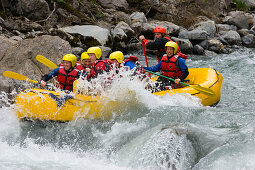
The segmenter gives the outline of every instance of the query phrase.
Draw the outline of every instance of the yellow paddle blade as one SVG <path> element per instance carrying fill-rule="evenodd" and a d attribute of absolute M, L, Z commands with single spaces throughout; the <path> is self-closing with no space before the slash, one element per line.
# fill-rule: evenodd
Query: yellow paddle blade
<path fill-rule="evenodd" d="M 215 96 L 215 94 L 211 89 L 207 88 L 197 85 L 189 85 L 190 87 L 206 95 L 211 96 Z"/>
<path fill-rule="evenodd" d="M 20 80 L 26 81 L 27 80 L 34 83 L 38 83 L 39 82 L 31 79 L 30 79 L 27 77 L 23 75 L 10 71 L 5 71 L 4 73 L 3 71 L 3 76 L 15 79 Z"/>
<path fill-rule="evenodd" d="M 36 58 L 38 61 L 52 69 L 55 69 L 59 67 L 54 63 L 45 57 L 41 55 L 37 55 Z"/>

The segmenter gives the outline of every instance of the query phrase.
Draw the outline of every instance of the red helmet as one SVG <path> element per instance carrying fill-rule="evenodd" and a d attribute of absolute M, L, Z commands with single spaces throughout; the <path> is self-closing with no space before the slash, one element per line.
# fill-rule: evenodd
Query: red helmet
<path fill-rule="evenodd" d="M 154 33 L 162 33 L 166 34 L 166 31 L 164 27 L 161 27 L 159 26 L 154 29 Z"/>

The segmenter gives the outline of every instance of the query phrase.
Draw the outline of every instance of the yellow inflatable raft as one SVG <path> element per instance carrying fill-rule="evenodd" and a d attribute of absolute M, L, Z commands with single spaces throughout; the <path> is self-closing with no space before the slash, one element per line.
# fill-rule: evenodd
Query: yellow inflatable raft
<path fill-rule="evenodd" d="M 187 86 L 184 86 L 181 88 L 156 92 L 153 94 L 157 95 L 162 96 L 167 94 L 172 95 L 179 93 L 188 93 L 201 99 L 201 103 L 205 106 L 214 106 L 220 101 L 221 95 L 221 89 L 223 78 L 221 74 L 217 71 L 213 69 L 207 68 L 190 68 L 188 77 L 185 79 L 185 83 L 191 85 L 197 85 L 210 89 L 214 92 L 214 95 L 207 95 L 200 92 L 191 87 Z M 153 78 L 153 80 L 157 80 L 157 76 L 156 78 Z"/>
<path fill-rule="evenodd" d="M 38 89 L 28 89 L 23 92 L 17 95 L 15 103 L 16 103 L 16 110 L 17 116 L 21 119 L 25 118 L 32 119 L 48 120 L 59 121 L 69 121 L 80 118 L 91 119 L 103 119 L 103 120 L 112 118 L 112 113 L 116 111 L 117 113 L 121 113 L 119 109 L 119 104 L 115 101 L 102 97 L 98 96 L 94 96 L 76 95 L 72 98 L 68 95 L 64 94 L 62 97 L 58 92 L 53 91 Z M 203 87 L 211 89 L 215 95 L 207 95 L 200 92 L 190 87 L 185 87 L 177 89 L 155 92 L 154 95 L 162 96 L 167 94 L 172 95 L 179 93 L 188 93 L 201 99 L 201 103 L 205 106 L 211 106 L 215 105 L 220 101 L 221 91 L 221 87 L 223 79 L 220 73 L 213 69 L 207 68 L 190 68 L 189 71 L 189 76 L 186 78 L 187 82 L 186 83 L 192 85 L 199 85 Z M 155 80 L 157 78 L 152 78 Z"/>
<path fill-rule="evenodd" d="M 115 107 L 117 110 L 117 102 L 109 99 L 98 96 L 94 96 L 76 95 L 72 98 L 70 98 L 70 95 L 66 95 L 62 96 L 58 93 L 54 91 L 45 90 L 39 89 L 28 89 L 23 92 L 17 95 L 15 103 L 17 107 L 15 107 L 17 115 L 20 119 L 26 118 L 31 119 L 49 120 L 58 121 L 69 121 L 80 118 L 91 119 L 108 119 L 112 118 Z"/>

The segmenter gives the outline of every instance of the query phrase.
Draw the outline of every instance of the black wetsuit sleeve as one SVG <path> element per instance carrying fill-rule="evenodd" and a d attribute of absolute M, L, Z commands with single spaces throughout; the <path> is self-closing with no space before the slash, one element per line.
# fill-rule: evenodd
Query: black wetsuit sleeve
<path fill-rule="evenodd" d="M 184 71 L 183 71 L 181 76 L 178 78 L 181 79 L 182 82 L 189 74 L 189 72 L 190 71 L 186 70 Z"/>

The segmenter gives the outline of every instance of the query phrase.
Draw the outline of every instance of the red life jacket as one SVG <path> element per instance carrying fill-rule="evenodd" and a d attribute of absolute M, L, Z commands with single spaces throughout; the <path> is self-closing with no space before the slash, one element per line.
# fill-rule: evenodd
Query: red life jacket
<path fill-rule="evenodd" d="M 81 71 L 85 71 L 85 69 L 82 65 L 80 61 L 77 61 L 76 63 L 76 67 L 75 68 Z"/>
<path fill-rule="evenodd" d="M 60 65 L 58 73 L 57 80 L 59 83 L 59 88 L 62 89 L 72 91 L 73 87 L 73 83 L 75 80 L 78 74 L 79 70 L 74 68 L 72 71 L 67 74 L 67 72 L 65 70 L 63 65 Z"/>
<path fill-rule="evenodd" d="M 176 41 L 177 47 L 177 55 L 186 60 L 187 59 L 187 55 L 184 54 L 180 52 L 180 49 L 178 44 Z M 172 41 L 175 42 L 172 40 L 168 37 L 162 37 L 164 38 L 170 40 L 168 41 Z M 161 49 L 160 48 L 159 53 L 163 51 L 165 51 L 165 49 Z M 160 61 L 159 60 L 159 62 L 160 62 Z"/>
<path fill-rule="evenodd" d="M 110 71 L 110 67 L 107 61 L 103 60 L 96 60 L 92 65 L 91 67 L 90 74 L 88 77 L 89 78 L 97 77 L 97 76 L 100 71 L 104 71 L 108 72 Z M 102 67 L 98 69 L 97 66 L 98 64 L 102 64 L 103 63 Z"/>
<path fill-rule="evenodd" d="M 176 55 L 172 56 L 169 60 L 166 54 L 162 57 L 162 64 L 161 62 L 162 72 L 163 76 L 171 77 L 177 79 L 175 78 L 179 78 L 182 74 L 182 72 L 178 64 L 178 57 L 180 56 Z"/>

